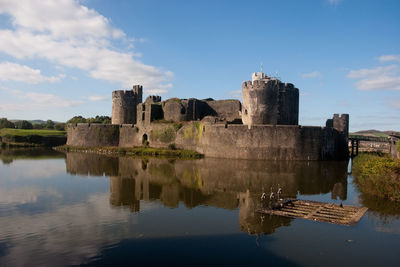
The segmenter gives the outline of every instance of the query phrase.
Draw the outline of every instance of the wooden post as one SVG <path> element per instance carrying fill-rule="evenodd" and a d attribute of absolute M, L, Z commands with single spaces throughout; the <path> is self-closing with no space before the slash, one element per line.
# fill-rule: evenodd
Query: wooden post
<path fill-rule="evenodd" d="M 354 139 L 351 139 L 351 157 L 354 157 Z"/>
<path fill-rule="evenodd" d="M 356 157 L 358 155 L 359 151 L 359 140 L 356 140 Z"/>

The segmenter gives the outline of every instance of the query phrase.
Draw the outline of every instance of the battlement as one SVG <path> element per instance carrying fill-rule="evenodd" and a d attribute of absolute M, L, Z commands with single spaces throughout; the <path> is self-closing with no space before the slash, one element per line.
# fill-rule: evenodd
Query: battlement
<path fill-rule="evenodd" d="M 134 98 L 138 97 L 138 95 L 135 91 L 131 90 L 117 90 L 112 92 L 112 97 L 114 98 L 131 97 L 136 97 Z"/>
<path fill-rule="evenodd" d="M 332 128 L 342 133 L 347 137 L 348 136 L 349 128 L 349 114 L 344 114 L 338 115 L 340 114 L 334 114 L 332 119 L 328 119 L 326 122 L 326 127 Z"/>
<path fill-rule="evenodd" d="M 145 101 L 145 103 L 157 103 L 161 102 L 161 96 L 151 95 L 152 96 L 148 96 Z"/>
<path fill-rule="evenodd" d="M 252 80 L 253 82 L 257 80 L 267 80 L 271 79 L 271 76 L 264 74 L 266 73 L 260 72 L 256 72 L 258 73 L 252 73 Z"/>

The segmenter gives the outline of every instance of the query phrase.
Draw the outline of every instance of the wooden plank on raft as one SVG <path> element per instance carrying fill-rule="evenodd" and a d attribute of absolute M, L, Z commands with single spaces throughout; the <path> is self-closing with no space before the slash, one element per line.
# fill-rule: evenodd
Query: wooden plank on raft
<path fill-rule="evenodd" d="M 285 205 L 281 208 L 277 209 L 271 209 L 267 207 L 263 207 L 256 210 L 258 213 L 282 216 L 293 218 L 299 218 L 316 221 L 325 222 L 336 224 L 347 225 L 354 225 L 360 220 L 367 210 L 367 207 L 357 207 L 346 205 L 341 205 L 330 203 L 319 202 L 315 201 L 299 200 L 292 200 L 293 205 Z"/>

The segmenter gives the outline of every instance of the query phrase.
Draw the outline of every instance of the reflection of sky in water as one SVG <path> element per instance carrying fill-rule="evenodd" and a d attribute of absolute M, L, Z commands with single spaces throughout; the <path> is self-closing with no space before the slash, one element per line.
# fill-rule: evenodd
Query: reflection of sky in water
<path fill-rule="evenodd" d="M 252 212 L 264 185 L 266 189 L 279 183 L 291 194 L 300 192 L 300 198 L 323 201 L 352 204 L 358 203 L 358 193 L 350 183 L 343 182 L 343 178 L 336 178 L 325 164 L 308 167 L 301 164 L 292 165 L 253 163 L 238 161 L 204 160 L 200 161 L 181 161 L 126 159 L 68 155 L 67 159 L 15 160 L 9 165 L 0 164 L 0 265 L 48 265 L 55 266 L 102 262 L 113 264 L 130 262 L 138 264 L 182 262 L 198 265 L 211 263 L 237 265 L 271 264 L 330 265 L 377 265 L 383 258 L 388 266 L 399 261 L 396 248 L 400 241 L 400 220 L 393 216 L 387 221 L 383 221 L 377 216 L 366 216 L 354 227 L 350 227 L 277 217 L 266 217 L 263 221 Z M 323 182 L 315 176 L 324 176 Z M 84 176 L 90 172 L 94 177 Z M 343 186 L 348 188 L 343 192 Z M 344 175 L 339 171 L 337 175 Z"/>

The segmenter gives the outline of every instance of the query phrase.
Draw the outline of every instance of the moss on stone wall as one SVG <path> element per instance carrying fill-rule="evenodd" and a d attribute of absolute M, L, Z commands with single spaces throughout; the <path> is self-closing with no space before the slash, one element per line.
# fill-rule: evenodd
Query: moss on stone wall
<path fill-rule="evenodd" d="M 193 122 L 184 129 L 184 138 L 187 139 L 195 141 L 200 141 L 202 137 L 203 127 L 203 125 L 199 122 Z"/>
<path fill-rule="evenodd" d="M 181 123 L 173 123 L 173 126 L 176 132 L 184 125 Z"/>
<path fill-rule="evenodd" d="M 167 128 L 157 129 L 153 129 L 150 134 L 150 137 L 152 141 L 159 141 L 164 143 L 168 143 L 174 141 L 176 136 L 176 132 L 174 128 L 170 127 L 165 127 Z"/>

